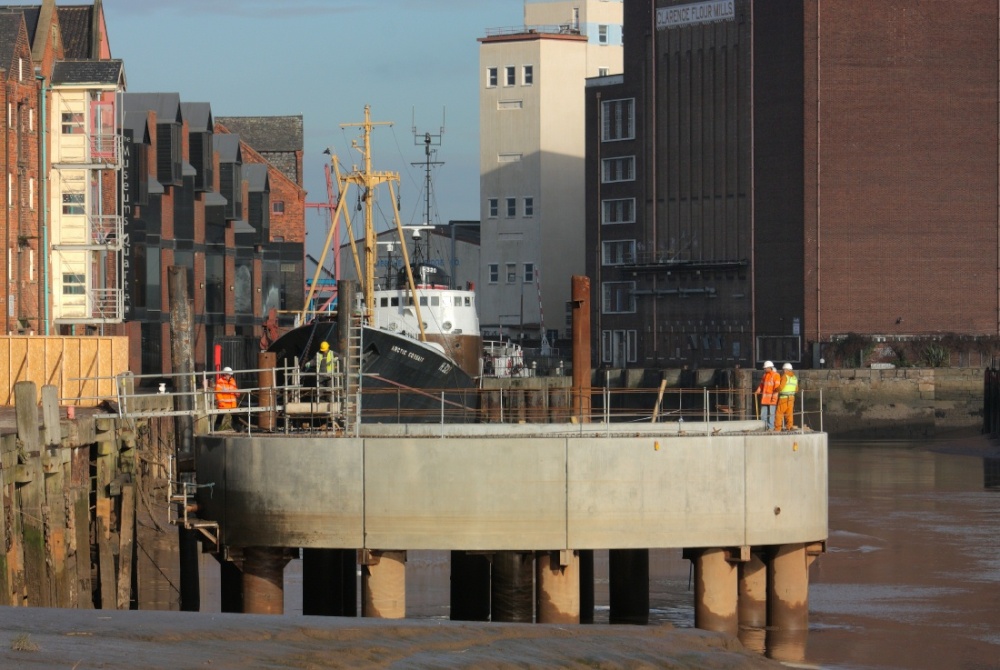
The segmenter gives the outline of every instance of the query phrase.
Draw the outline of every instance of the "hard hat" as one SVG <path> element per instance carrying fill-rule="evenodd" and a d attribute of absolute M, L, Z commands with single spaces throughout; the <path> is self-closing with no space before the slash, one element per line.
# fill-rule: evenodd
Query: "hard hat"
<path fill-rule="evenodd" d="M 783 368 L 783 370 L 791 370 L 794 368 L 793 367 L 790 363 L 786 363 L 782 366 Z"/>
<path fill-rule="evenodd" d="M 769 360 L 764 362 L 763 367 L 764 369 L 773 368 L 774 366 L 773 362 Z"/>
<path fill-rule="evenodd" d="M 231 374 L 233 373 L 233 369 L 227 366 L 222 369 L 223 374 Z"/>
<path fill-rule="evenodd" d="M 330 346 L 327 341 L 324 341 L 320 344 L 319 349 L 320 351 L 325 353 L 329 350 Z"/>

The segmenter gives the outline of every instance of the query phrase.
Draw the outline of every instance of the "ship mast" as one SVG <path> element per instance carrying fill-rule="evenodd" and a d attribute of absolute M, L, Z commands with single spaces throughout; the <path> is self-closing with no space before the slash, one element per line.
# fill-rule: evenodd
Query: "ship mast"
<path fill-rule="evenodd" d="M 365 122 L 340 124 L 341 128 L 360 127 L 362 132 L 361 145 L 356 139 L 352 141 L 352 147 L 362 154 L 363 170 L 359 171 L 356 165 L 349 174 L 341 177 L 341 201 L 337 204 L 342 205 L 348 186 L 354 184 L 360 191 L 360 197 L 365 206 L 364 237 L 364 249 L 365 263 L 358 269 L 364 295 L 365 319 L 367 323 L 373 323 L 375 308 L 375 267 L 377 256 L 377 243 L 373 218 L 374 210 L 375 188 L 383 183 L 388 185 L 391 199 L 395 204 L 396 194 L 394 184 L 399 185 L 400 179 L 398 172 L 372 170 L 370 139 L 371 133 L 375 126 L 383 125 L 391 126 L 393 122 L 375 122 L 371 120 L 370 105 L 365 105 Z M 393 204 L 394 219 L 401 245 L 404 265 L 420 332 L 420 341 L 426 341 L 426 336 L 405 241 L 397 206 Z"/>

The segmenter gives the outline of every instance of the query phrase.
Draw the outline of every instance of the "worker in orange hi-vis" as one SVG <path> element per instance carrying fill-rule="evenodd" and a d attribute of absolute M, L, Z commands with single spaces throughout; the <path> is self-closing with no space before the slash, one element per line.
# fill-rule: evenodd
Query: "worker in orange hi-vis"
<path fill-rule="evenodd" d="M 223 368 L 220 375 L 216 378 L 215 391 L 216 408 L 222 410 L 234 410 L 237 406 L 237 402 L 238 386 L 233 376 L 233 372 L 232 368 L 227 366 Z M 219 415 L 219 419 L 217 423 L 217 430 L 233 430 L 232 418 L 233 414 L 228 411 Z"/>
<path fill-rule="evenodd" d="M 785 363 L 780 378 L 776 423 L 776 430 L 794 430 L 794 402 L 798 387 L 798 380 L 790 363 Z"/>
<path fill-rule="evenodd" d="M 761 419 L 764 420 L 766 430 L 775 430 L 775 416 L 779 393 L 780 383 L 781 379 L 779 374 L 775 371 L 773 362 L 768 360 L 764 363 L 763 367 L 765 372 L 762 379 L 755 392 L 757 394 L 761 396 L 760 400 L 761 406 Z"/>

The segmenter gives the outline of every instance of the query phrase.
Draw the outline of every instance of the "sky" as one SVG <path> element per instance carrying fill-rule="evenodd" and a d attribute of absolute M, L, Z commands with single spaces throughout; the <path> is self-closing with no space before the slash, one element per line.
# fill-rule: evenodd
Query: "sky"
<path fill-rule="evenodd" d="M 394 126 L 373 131 L 373 168 L 401 173 L 400 215 L 403 225 L 420 224 L 425 218 L 423 172 L 410 164 L 424 159 L 423 133 L 442 134 L 434 160 L 445 163 L 433 171 L 433 222 L 479 218 L 479 39 L 490 28 L 522 26 L 524 0 L 103 0 L 112 56 L 123 59 L 129 92 L 178 92 L 182 102 L 209 102 L 214 116 L 300 115 L 304 116 L 304 178 L 308 202 L 326 202 L 323 151 L 329 147 L 348 168 L 359 161 L 359 153 L 350 149 L 351 140 L 359 137 L 357 127 L 341 129 L 339 124 L 363 122 L 365 105 L 371 105 L 373 121 L 392 121 Z M 316 209 L 307 215 L 307 250 L 323 244 L 328 224 Z M 412 126 L 421 134 L 416 144 Z"/>

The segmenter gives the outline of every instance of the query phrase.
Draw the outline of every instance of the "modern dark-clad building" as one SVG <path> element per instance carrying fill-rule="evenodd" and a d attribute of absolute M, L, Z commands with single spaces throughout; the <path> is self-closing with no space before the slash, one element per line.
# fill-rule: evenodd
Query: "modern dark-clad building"
<path fill-rule="evenodd" d="M 867 4 L 792 0 L 715 0 L 704 2 L 633 0 L 625 4 L 625 75 L 587 81 L 587 265 L 594 292 L 595 364 L 618 367 L 749 366 L 767 359 L 817 365 L 826 344 L 854 332 L 878 343 L 953 334 L 992 339 L 998 335 L 997 5 L 978 0 L 950 2 L 948 22 L 935 19 L 933 7 L 900 0 Z"/>

